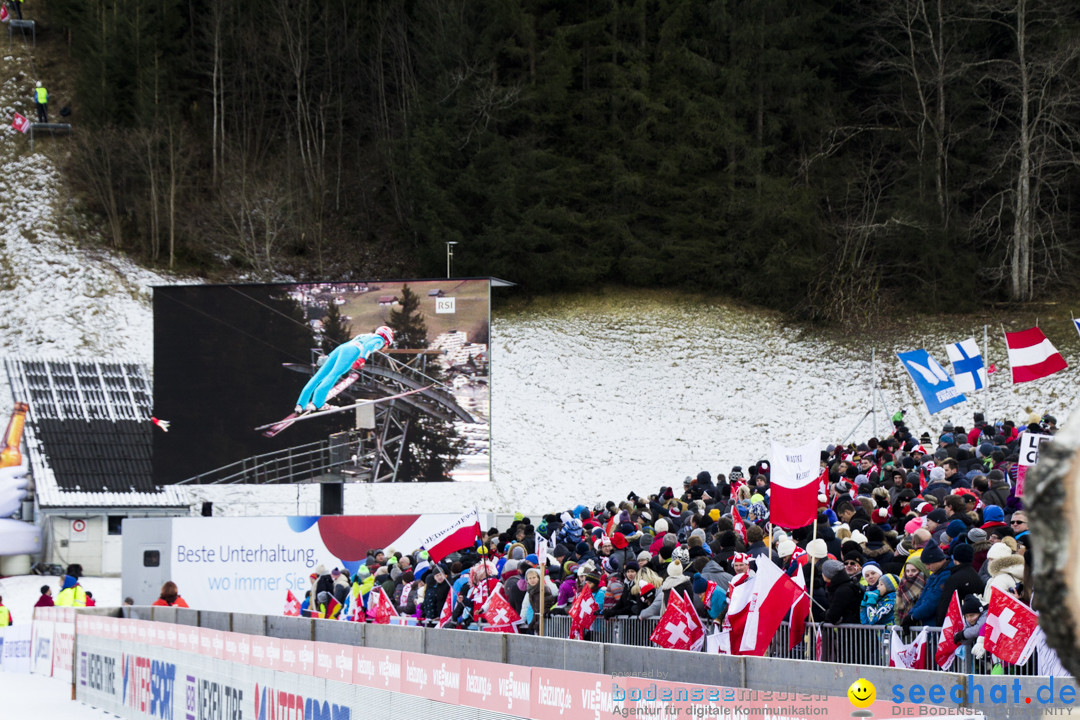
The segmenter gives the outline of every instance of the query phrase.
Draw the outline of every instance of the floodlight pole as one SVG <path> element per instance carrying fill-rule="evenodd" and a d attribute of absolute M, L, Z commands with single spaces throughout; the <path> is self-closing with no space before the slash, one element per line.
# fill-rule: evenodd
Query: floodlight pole
<path fill-rule="evenodd" d="M 457 241 L 446 241 L 447 261 L 447 279 L 450 279 L 452 274 L 451 271 L 453 255 L 453 246 L 457 244 Z"/>

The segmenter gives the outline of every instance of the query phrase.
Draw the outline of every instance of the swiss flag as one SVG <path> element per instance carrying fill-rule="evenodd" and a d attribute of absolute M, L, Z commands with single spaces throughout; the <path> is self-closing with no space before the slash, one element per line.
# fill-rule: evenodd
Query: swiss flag
<path fill-rule="evenodd" d="M 600 609 L 588 585 L 585 584 L 575 597 L 569 612 L 571 619 L 570 639 L 582 639 L 586 629 L 590 628 Z"/>
<path fill-rule="evenodd" d="M 1037 380 L 1067 368 L 1067 363 L 1061 355 L 1037 326 L 1029 329 L 1011 333 L 1005 333 L 1013 384 Z"/>
<path fill-rule="evenodd" d="M 284 609 L 284 616 L 300 616 L 301 610 L 301 604 L 290 589 L 287 593 Z"/>
<path fill-rule="evenodd" d="M 940 668 L 946 671 L 950 668 L 955 656 L 956 651 L 959 646 L 953 641 L 954 635 L 965 627 L 960 601 L 958 594 L 955 590 L 942 629 L 942 633 L 937 645 L 935 656 L 935 661 Z"/>
<path fill-rule="evenodd" d="M 735 533 L 741 540 L 745 549 L 749 544 L 747 540 L 747 530 L 741 514 L 736 506 L 733 506 L 731 514 Z"/>
<path fill-rule="evenodd" d="M 1038 625 L 1037 615 L 1027 606 L 995 587 L 992 587 L 986 626 L 984 645 L 987 652 L 1010 664 L 1021 665 L 1026 662 L 1034 648 L 1034 632 Z"/>
<path fill-rule="evenodd" d="M 740 651 L 744 654 L 763 656 L 776 633 L 782 621 L 787 617 L 793 606 L 805 593 L 791 578 L 784 573 L 772 562 L 761 562 L 759 565 L 749 606 L 747 618 L 740 645 Z"/>
<path fill-rule="evenodd" d="M 495 589 L 481 608 L 484 617 L 489 626 L 484 629 L 493 632 L 517 632 L 516 625 L 521 624 L 521 618 L 508 601 L 503 593 L 501 585 L 496 585 Z"/>
<path fill-rule="evenodd" d="M 30 126 L 30 122 L 27 118 L 16 112 L 13 120 L 12 127 L 18 131 L 25 134 L 28 130 Z"/>
<path fill-rule="evenodd" d="M 692 626 L 688 618 L 688 614 L 685 607 L 685 600 L 676 592 L 672 591 L 669 596 L 668 605 L 658 624 L 650 637 L 650 641 L 659 646 L 670 649 L 689 650 L 696 644 L 700 645 L 703 634 L 700 629 L 700 621 L 695 619 L 696 625 Z M 698 630 L 695 638 L 695 626 Z M 694 612 L 691 606 L 690 613 Z"/>
<path fill-rule="evenodd" d="M 700 650 L 704 644 L 705 634 L 705 627 L 698 614 L 691 599 L 684 590 L 682 596 L 682 610 L 686 618 L 691 637 L 691 642 L 690 649 L 696 651 Z"/>
<path fill-rule="evenodd" d="M 454 602 L 453 591 L 447 593 L 447 597 L 439 617 L 437 627 L 442 628 L 452 619 Z"/>
<path fill-rule="evenodd" d="M 376 594 L 376 598 L 374 602 L 374 621 L 378 624 L 390 624 L 390 617 L 398 617 L 399 614 L 381 586 L 376 586 L 375 590 L 371 591 Z"/>
<path fill-rule="evenodd" d="M 893 625 L 892 630 L 892 641 L 890 647 L 890 667 L 900 667 L 910 669 L 927 669 L 927 629 L 923 629 L 912 643 L 907 645 L 903 644 L 899 635 L 897 626 Z"/>

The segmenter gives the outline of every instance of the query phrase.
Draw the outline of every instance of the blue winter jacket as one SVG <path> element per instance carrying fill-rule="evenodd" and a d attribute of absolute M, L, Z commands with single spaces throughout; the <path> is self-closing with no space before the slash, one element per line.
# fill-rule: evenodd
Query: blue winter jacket
<path fill-rule="evenodd" d="M 913 624 L 935 624 L 937 617 L 938 605 L 942 595 L 944 586 L 949 579 L 955 566 L 951 559 L 941 569 L 932 573 L 925 585 L 922 593 L 910 613 Z"/>
<path fill-rule="evenodd" d="M 895 623 L 895 608 L 896 592 L 891 592 L 881 598 L 877 590 L 872 590 L 864 594 L 860 609 L 860 620 L 862 625 L 891 625 Z"/>

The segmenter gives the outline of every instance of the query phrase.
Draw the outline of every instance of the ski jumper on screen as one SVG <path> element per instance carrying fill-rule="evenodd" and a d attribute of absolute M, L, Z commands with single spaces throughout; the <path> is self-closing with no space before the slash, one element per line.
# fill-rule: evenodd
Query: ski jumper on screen
<path fill-rule="evenodd" d="M 306 410 L 310 411 L 322 408 L 326 404 L 327 396 L 340 377 L 350 370 L 360 370 L 371 354 L 393 344 L 393 329 L 382 325 L 373 333 L 359 335 L 337 347 L 328 356 L 325 363 L 313 376 L 304 387 L 297 401 L 296 412 Z"/>

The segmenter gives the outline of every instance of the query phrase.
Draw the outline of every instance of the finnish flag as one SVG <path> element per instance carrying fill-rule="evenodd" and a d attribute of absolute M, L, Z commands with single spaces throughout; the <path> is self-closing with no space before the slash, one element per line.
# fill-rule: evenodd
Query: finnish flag
<path fill-rule="evenodd" d="M 955 384 L 964 393 L 976 392 L 986 387 L 988 382 L 987 372 L 977 343 L 972 337 L 960 342 L 950 344 L 946 346 L 948 358 L 951 364 Z"/>

